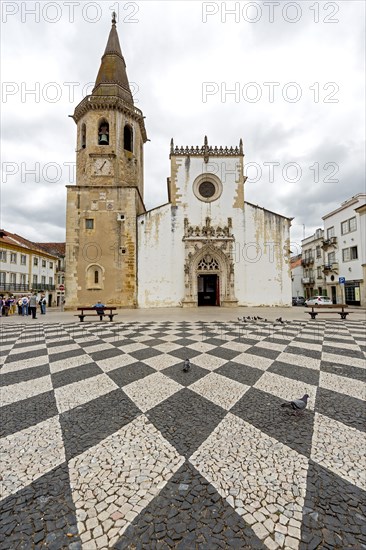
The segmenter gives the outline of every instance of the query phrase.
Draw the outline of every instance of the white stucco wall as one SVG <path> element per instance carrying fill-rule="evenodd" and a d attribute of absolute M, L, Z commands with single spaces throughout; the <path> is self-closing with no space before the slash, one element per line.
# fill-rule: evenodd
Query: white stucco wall
<path fill-rule="evenodd" d="M 171 205 L 167 204 L 138 217 L 137 221 L 138 241 L 138 308 L 179 306 L 184 294 L 184 281 L 182 272 L 184 261 L 184 248 L 182 240 L 183 223 L 176 214 L 177 208 Z"/>
<path fill-rule="evenodd" d="M 349 206 L 346 201 L 342 207 L 330 215 L 324 216 L 324 232 L 326 237 L 328 228 L 334 226 L 334 234 L 337 238 L 337 246 L 328 251 L 334 250 L 336 254 L 336 259 L 339 264 L 339 276 L 343 276 L 348 280 L 363 280 L 362 259 L 363 254 L 362 247 L 360 220 L 359 214 L 355 212 L 355 208 L 359 207 L 365 203 L 366 195 L 360 193 L 354 201 L 351 198 Z M 341 230 L 341 223 L 356 216 L 357 230 L 342 235 Z M 357 245 L 358 255 L 358 259 L 343 262 L 342 249 L 353 247 Z"/>
<path fill-rule="evenodd" d="M 213 227 L 224 227 L 228 225 L 228 217 L 233 221 L 231 231 L 235 238 L 233 259 L 235 279 L 235 295 L 239 305 L 291 305 L 291 279 L 289 265 L 285 259 L 289 245 L 289 220 L 266 210 L 244 202 L 242 167 L 241 157 L 216 157 L 205 164 L 202 157 L 186 156 L 175 157 L 172 162 L 171 184 L 170 188 L 172 204 L 164 205 L 138 217 L 137 223 L 138 239 L 138 307 L 159 307 L 180 306 L 185 294 L 184 266 L 185 260 L 184 219 L 187 218 L 190 226 L 204 226 L 208 216 Z M 222 183 L 222 193 L 219 199 L 212 202 L 203 202 L 196 197 L 193 191 L 193 182 L 204 172 L 212 173 L 219 177 Z"/>

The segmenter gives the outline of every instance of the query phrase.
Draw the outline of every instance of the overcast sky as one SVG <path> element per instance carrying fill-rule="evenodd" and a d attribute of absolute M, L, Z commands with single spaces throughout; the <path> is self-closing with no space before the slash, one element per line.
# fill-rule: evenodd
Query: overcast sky
<path fill-rule="evenodd" d="M 110 29 L 111 11 L 117 11 L 119 37 L 137 107 L 143 109 L 149 140 L 145 147 L 145 205 L 149 209 L 167 201 L 166 178 L 170 175 L 169 150 L 172 136 L 177 145 L 202 145 L 205 133 L 211 145 L 236 146 L 243 138 L 246 166 L 245 200 L 293 218 L 292 241 L 297 243 L 306 236 L 322 225 L 322 216 L 365 188 L 364 130 L 365 6 L 364 1 L 310 2 L 205 2 L 195 1 L 80 2 L 2 2 L 1 62 L 2 66 L 2 204 L 1 227 L 35 241 L 65 241 L 66 184 L 73 183 L 77 126 L 69 116 L 83 96 L 90 92 L 98 71 Z"/>

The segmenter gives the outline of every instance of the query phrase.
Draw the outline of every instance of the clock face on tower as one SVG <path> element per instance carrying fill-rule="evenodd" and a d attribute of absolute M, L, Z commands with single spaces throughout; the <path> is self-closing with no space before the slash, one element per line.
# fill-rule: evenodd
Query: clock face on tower
<path fill-rule="evenodd" d="M 113 167 L 111 162 L 110 159 L 102 158 L 95 158 L 94 161 L 93 170 L 93 174 L 96 176 L 105 176 L 112 175 L 113 171 Z"/>

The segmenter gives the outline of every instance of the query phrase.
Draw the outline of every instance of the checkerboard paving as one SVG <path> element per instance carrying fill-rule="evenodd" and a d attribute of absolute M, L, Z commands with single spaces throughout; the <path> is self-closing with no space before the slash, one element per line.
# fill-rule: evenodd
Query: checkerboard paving
<path fill-rule="evenodd" d="M 366 326 L 362 321 L 308 321 L 283 324 L 264 322 L 201 323 L 193 322 L 98 323 L 1 326 L 0 384 L 1 440 L 1 462 L 2 466 L 0 550 L 12 548 L 41 548 L 78 550 L 144 548 L 178 549 L 253 548 L 265 549 L 366 548 L 365 409 Z M 297 415 L 280 404 L 306 394 L 310 394 L 307 410 Z M 190 358 L 191 370 L 183 372 L 183 360 Z"/>

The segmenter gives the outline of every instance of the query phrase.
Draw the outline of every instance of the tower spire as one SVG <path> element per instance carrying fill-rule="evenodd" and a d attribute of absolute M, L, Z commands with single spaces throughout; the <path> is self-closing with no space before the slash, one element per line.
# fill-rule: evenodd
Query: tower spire
<path fill-rule="evenodd" d="M 101 65 L 98 73 L 92 95 L 115 96 L 122 97 L 125 101 L 133 105 L 133 99 L 128 80 L 125 61 L 122 52 L 116 26 L 116 13 L 112 12 L 112 25 L 105 50 L 101 61 Z"/>

